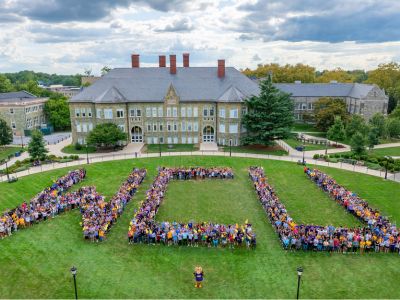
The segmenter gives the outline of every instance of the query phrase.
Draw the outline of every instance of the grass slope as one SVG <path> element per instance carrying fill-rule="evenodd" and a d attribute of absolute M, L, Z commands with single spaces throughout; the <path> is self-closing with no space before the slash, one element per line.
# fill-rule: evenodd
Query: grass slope
<path fill-rule="evenodd" d="M 9 155 L 13 154 L 21 149 L 20 147 L 0 147 L 0 160 L 8 158 Z"/>
<path fill-rule="evenodd" d="M 280 198 L 286 205 L 290 213 L 297 221 L 357 225 L 356 221 L 349 216 L 305 177 L 300 166 L 286 162 L 218 157 L 166 157 L 159 159 L 126 160 L 87 165 L 88 176 L 83 185 L 95 184 L 100 192 L 112 196 L 129 173 L 133 165 L 147 168 L 149 172 L 145 181 L 123 215 L 112 229 L 106 242 L 99 244 L 86 243 L 82 238 L 79 211 L 74 211 L 17 233 L 11 237 L 0 241 L 0 295 L 5 298 L 73 298 L 73 284 L 69 269 L 74 264 L 78 269 L 77 279 L 80 298 L 291 298 L 295 296 L 297 280 L 296 266 L 304 266 L 301 294 L 301 298 L 400 298 L 400 291 L 397 287 L 400 280 L 400 270 L 397 263 L 398 257 L 393 255 L 377 254 L 361 256 L 319 253 L 291 253 L 282 250 L 279 241 L 258 201 L 247 174 L 247 167 L 251 165 L 263 165 Z M 225 222 L 250 220 L 258 236 L 258 246 L 256 251 L 197 248 L 181 248 L 139 245 L 129 246 L 126 241 L 127 228 L 134 210 L 144 198 L 144 194 L 156 173 L 156 166 L 169 166 L 195 165 L 210 166 L 220 165 L 233 167 L 236 177 L 233 181 L 193 182 L 172 182 L 168 190 L 166 200 L 159 212 L 158 219 L 189 218 L 201 218 Z M 400 197 L 399 184 L 373 177 L 329 168 L 324 168 L 341 183 L 357 192 L 392 216 L 392 220 L 400 221 L 400 204 L 394 200 Z M 65 172 L 65 168 L 22 178 L 15 184 L 0 183 L 0 210 L 14 206 L 31 197 Z M 202 265 L 206 276 L 204 288 L 200 290 L 193 288 L 192 269 L 198 264 Z"/>

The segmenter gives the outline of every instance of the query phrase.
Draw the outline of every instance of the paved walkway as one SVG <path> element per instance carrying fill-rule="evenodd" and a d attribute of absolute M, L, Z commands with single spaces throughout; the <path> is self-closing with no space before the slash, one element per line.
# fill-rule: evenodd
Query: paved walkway
<path fill-rule="evenodd" d="M 199 150 L 202 151 L 218 151 L 218 147 L 217 143 L 213 142 L 201 142 L 200 145 Z"/>
<path fill-rule="evenodd" d="M 307 163 L 320 166 L 326 166 L 374 176 L 384 178 L 384 172 L 375 170 L 368 169 L 367 167 L 341 163 L 329 163 L 329 162 L 307 159 Z M 11 176 L 21 177 L 55 169 L 74 166 L 84 166 L 86 162 L 85 158 L 80 160 L 66 163 L 55 163 L 31 168 L 31 169 L 13 174 Z M 136 159 L 155 157 L 159 157 L 159 153 L 147 153 L 145 154 L 139 153 L 137 158 L 134 153 L 127 153 L 123 154 L 112 154 L 100 156 L 90 156 L 89 159 L 90 163 L 128 159 Z M 291 156 L 281 156 L 267 155 L 243 153 L 232 153 L 232 157 L 254 158 L 259 159 L 266 159 L 293 162 L 297 162 L 299 158 Z M 163 157 L 172 156 L 229 156 L 229 152 L 209 152 L 198 151 L 194 152 L 166 152 L 162 153 Z M 400 182 L 400 173 L 395 174 L 388 174 L 388 179 Z M 0 177 L 0 182 L 7 180 L 7 177 L 4 175 Z"/>

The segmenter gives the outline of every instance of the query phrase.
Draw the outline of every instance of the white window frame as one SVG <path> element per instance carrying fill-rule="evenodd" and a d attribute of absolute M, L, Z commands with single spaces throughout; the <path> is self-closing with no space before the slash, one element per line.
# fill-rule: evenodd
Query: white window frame
<path fill-rule="evenodd" d="M 153 118 L 157 117 L 157 107 L 152 107 L 152 116 Z"/>
<path fill-rule="evenodd" d="M 172 115 L 173 117 L 177 117 L 178 115 L 178 111 L 177 107 L 173 107 L 172 110 Z"/>
<path fill-rule="evenodd" d="M 198 132 L 199 124 L 198 126 L 198 121 L 194 121 L 193 124 L 193 132 Z"/>
<path fill-rule="evenodd" d="M 101 117 L 102 109 L 98 109 L 100 108 L 96 109 L 96 118 L 101 119 Z"/>
<path fill-rule="evenodd" d="M 75 108 L 75 117 L 80 117 L 80 109 L 79 108 Z M 27 109 L 26 107 L 26 113 L 27 111 L 28 107 Z"/>
<path fill-rule="evenodd" d="M 181 107 L 181 117 L 186 117 L 186 107 Z"/>
<path fill-rule="evenodd" d="M 158 117 L 163 117 L 163 107 L 161 106 L 159 107 L 158 108 Z"/>
<path fill-rule="evenodd" d="M 104 115 L 104 119 L 109 119 L 107 120 L 113 119 L 113 110 L 111 109 L 104 109 L 103 111 Z"/>
<path fill-rule="evenodd" d="M 192 117 L 192 107 L 188 106 L 190 107 L 187 107 L 187 117 Z"/>
<path fill-rule="evenodd" d="M 220 108 L 219 111 L 219 117 L 221 118 L 225 118 L 225 108 Z"/>
<path fill-rule="evenodd" d="M 146 107 L 146 117 L 151 117 L 151 107 Z"/>
<path fill-rule="evenodd" d="M 220 122 L 219 127 L 219 133 L 225 133 L 225 124 L 221 124 Z"/>
<path fill-rule="evenodd" d="M 234 119 L 238 118 L 238 109 L 236 108 L 232 109 L 230 109 L 230 118 L 236 118 Z"/>
<path fill-rule="evenodd" d="M 198 117 L 198 107 L 196 106 L 194 107 L 193 108 L 193 117 Z"/>
<path fill-rule="evenodd" d="M 232 123 L 234 124 L 229 124 L 229 133 L 236 134 L 238 133 L 238 124 L 236 123 Z"/>

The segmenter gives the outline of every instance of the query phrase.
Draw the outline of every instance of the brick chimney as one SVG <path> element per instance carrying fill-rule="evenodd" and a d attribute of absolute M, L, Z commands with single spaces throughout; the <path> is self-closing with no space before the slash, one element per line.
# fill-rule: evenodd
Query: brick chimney
<path fill-rule="evenodd" d="M 176 63 L 176 55 L 171 55 L 169 56 L 170 58 L 170 74 L 176 74 L 177 70 Z"/>
<path fill-rule="evenodd" d="M 189 53 L 183 53 L 183 67 L 189 67 Z"/>
<path fill-rule="evenodd" d="M 132 54 L 131 57 L 132 68 L 139 68 L 140 65 L 139 54 Z"/>
<path fill-rule="evenodd" d="M 159 67 L 166 67 L 166 56 L 164 55 L 160 55 L 159 58 Z"/>
<path fill-rule="evenodd" d="M 219 61 L 218 59 L 218 77 L 220 78 L 224 78 L 225 76 L 225 61 L 224 59 L 220 59 Z"/>

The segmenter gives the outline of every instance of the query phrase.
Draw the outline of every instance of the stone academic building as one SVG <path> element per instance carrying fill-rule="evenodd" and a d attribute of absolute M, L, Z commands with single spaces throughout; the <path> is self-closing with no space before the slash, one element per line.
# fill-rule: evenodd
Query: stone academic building
<path fill-rule="evenodd" d="M 241 117 L 246 110 L 242 103 L 244 98 L 259 93 L 258 85 L 233 67 L 225 67 L 225 60 L 219 60 L 217 67 L 189 67 L 189 54 L 183 54 L 183 67 L 177 67 L 175 55 L 170 55 L 170 66 L 166 67 L 166 56 L 159 56 L 159 67 L 140 68 L 139 55 L 133 54 L 132 59 L 132 68 L 117 68 L 112 70 L 70 100 L 70 106 L 73 142 L 86 143 L 85 139 L 88 133 L 98 124 L 106 122 L 112 122 L 118 125 L 123 131 L 128 133 L 128 142 L 154 144 L 160 143 L 177 144 L 197 144 L 201 142 L 216 142 L 222 145 L 227 145 L 232 138 L 232 145 L 239 145 L 241 136 L 245 131 L 241 124 Z"/>
<path fill-rule="evenodd" d="M 71 117 L 73 143 L 85 144 L 88 133 L 98 124 L 112 122 L 118 125 L 122 131 L 128 133 L 128 142 L 154 144 L 160 143 L 177 144 L 198 144 L 202 142 L 212 142 L 227 146 L 232 139 L 232 145 L 239 145 L 241 138 L 247 132 L 241 123 L 242 115 L 246 113 L 246 107 L 242 104 L 245 98 L 259 93 L 258 83 L 250 79 L 233 67 L 225 67 L 225 60 L 218 60 L 216 67 L 189 67 L 189 53 L 183 56 L 183 67 L 177 67 L 175 54 L 169 56 L 169 68 L 166 63 L 166 55 L 159 56 L 159 67 L 140 68 L 140 56 L 134 53 L 131 57 L 132 68 L 116 68 L 100 78 L 69 101 Z M 385 113 L 387 108 L 387 96 L 375 86 L 355 84 L 348 87 L 344 84 L 308 85 L 296 83 L 292 85 L 288 84 L 276 84 L 279 89 L 291 93 L 295 103 L 295 115 L 298 120 L 300 113 L 312 109 L 312 103 L 321 97 L 342 97 L 348 104 L 350 113 L 370 115 L 377 111 Z"/>
<path fill-rule="evenodd" d="M 12 129 L 14 135 L 24 135 L 24 130 L 31 130 L 36 128 L 40 128 L 41 125 L 46 123 L 46 119 L 44 111 L 44 105 L 48 98 L 40 98 L 25 91 L 0 93 L 0 118 L 5 120 Z"/>

